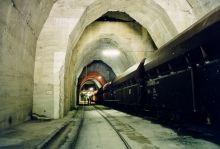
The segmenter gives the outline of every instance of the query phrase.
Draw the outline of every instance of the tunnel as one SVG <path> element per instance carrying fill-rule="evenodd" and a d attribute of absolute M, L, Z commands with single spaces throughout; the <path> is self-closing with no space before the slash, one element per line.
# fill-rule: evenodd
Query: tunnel
<path fill-rule="evenodd" d="M 219 112 L 220 66 L 219 59 L 220 4 L 220 0 L 100 0 L 29 0 L 1 0 L 0 5 L 0 102 L 0 148 L 147 148 L 160 148 L 164 149 L 171 148 L 220 148 L 220 123 Z"/>

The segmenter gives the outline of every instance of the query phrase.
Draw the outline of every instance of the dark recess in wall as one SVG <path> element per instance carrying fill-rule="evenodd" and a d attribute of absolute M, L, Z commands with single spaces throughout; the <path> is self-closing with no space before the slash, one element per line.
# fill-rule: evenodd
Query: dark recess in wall
<path fill-rule="evenodd" d="M 137 22 L 127 14 L 123 12 L 115 11 L 110 11 L 108 12 L 101 17 L 96 20 L 97 21 L 102 21 L 117 22 Z"/>

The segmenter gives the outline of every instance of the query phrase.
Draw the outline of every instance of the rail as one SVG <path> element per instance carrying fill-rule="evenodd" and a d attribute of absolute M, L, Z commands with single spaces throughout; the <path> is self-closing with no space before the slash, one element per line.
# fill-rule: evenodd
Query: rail
<path fill-rule="evenodd" d="M 119 132 L 112 123 L 108 120 L 107 116 L 106 116 L 103 114 L 104 112 L 96 107 L 97 106 L 93 106 L 96 111 L 104 118 L 113 129 L 117 134 L 122 141 L 126 147 L 128 149 L 133 149 L 131 147 L 125 139 Z"/>

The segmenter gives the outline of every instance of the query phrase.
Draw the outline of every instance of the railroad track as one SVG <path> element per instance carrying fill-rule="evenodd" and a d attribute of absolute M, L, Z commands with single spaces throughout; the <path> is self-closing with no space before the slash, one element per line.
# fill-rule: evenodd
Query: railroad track
<path fill-rule="evenodd" d="M 124 144 L 127 149 L 132 149 L 130 145 L 129 144 L 125 139 L 116 128 L 111 122 L 106 115 L 105 112 L 104 112 L 100 109 L 95 106 L 93 106 L 96 111 L 104 118 L 111 127 L 116 133 Z"/>

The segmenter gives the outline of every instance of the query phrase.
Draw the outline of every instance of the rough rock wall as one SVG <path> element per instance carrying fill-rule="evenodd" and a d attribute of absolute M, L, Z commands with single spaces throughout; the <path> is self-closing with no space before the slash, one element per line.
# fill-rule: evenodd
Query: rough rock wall
<path fill-rule="evenodd" d="M 0 130 L 8 127 L 22 122 L 30 118 L 32 110 L 33 92 L 33 85 L 34 67 L 36 44 L 38 36 L 45 21 L 49 13 L 53 3 L 53 0 L 46 0 L 48 1 L 40 0 L 1 0 L 0 3 L 0 104 L 1 102 L 0 111 Z"/>

